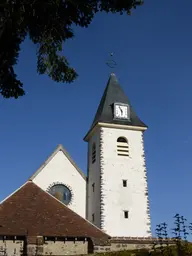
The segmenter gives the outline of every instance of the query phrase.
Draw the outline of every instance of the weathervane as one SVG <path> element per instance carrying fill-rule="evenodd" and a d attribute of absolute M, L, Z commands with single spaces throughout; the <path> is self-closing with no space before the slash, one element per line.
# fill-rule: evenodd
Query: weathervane
<path fill-rule="evenodd" d="M 108 66 L 112 69 L 114 69 L 117 65 L 116 61 L 113 59 L 113 55 L 115 54 L 111 53 L 110 55 L 110 59 L 106 62 L 107 66 Z"/>

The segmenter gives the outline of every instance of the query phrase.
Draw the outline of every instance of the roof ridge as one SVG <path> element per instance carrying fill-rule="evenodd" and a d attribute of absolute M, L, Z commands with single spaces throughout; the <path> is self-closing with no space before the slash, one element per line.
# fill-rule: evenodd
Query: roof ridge
<path fill-rule="evenodd" d="M 28 180 L 24 183 L 18 188 L 6 197 L 0 202 L 0 205 L 6 201 L 7 200 L 18 191 L 28 183 L 33 182 L 30 180 Z"/>
<path fill-rule="evenodd" d="M 61 204 L 65 207 L 71 211 L 75 214 L 77 215 L 82 219 L 86 221 L 100 231 L 106 235 L 108 235 L 110 238 L 110 236 L 103 231 L 98 227 L 88 220 L 89 219 L 84 218 L 78 214 L 73 210 L 66 205 L 61 201 L 55 197 L 47 191 L 43 190 L 43 189 L 33 182 L 31 181 L 32 183 L 44 192 L 50 196 Z"/>
<path fill-rule="evenodd" d="M 96 245 L 99 241 L 108 241 L 111 237 L 102 230 L 94 225 L 71 209 L 55 197 L 43 189 L 32 181 L 26 181 L 19 189 L 9 196 L 9 200 L 1 207 L 1 214 L 2 228 L 0 233 L 6 235 L 23 235 L 24 230 L 28 230 L 30 234 L 37 235 L 40 233 L 44 236 L 49 236 L 50 233 L 55 236 L 59 236 L 90 237 Z M 57 224 L 60 219 L 60 227 L 58 227 L 52 223 L 52 227 L 50 227 L 49 218 L 55 216 L 56 222 Z M 31 221 L 37 223 L 37 226 L 31 228 Z M 27 217 L 29 213 L 30 219 L 23 222 L 23 218 Z M 11 216 L 6 214 L 11 211 Z M 41 229 L 41 222 L 43 225 L 43 229 Z M 32 197 L 32 200 L 27 200 Z M 9 218 L 4 218 L 5 215 Z M 9 220 L 14 220 L 13 223 Z M 24 227 L 20 224 L 23 223 Z M 27 203 L 28 207 L 25 207 Z M 35 211 L 31 211 L 32 208 Z M 19 221 L 14 221 L 17 219 Z M 38 206 L 42 205 L 42 207 Z"/>

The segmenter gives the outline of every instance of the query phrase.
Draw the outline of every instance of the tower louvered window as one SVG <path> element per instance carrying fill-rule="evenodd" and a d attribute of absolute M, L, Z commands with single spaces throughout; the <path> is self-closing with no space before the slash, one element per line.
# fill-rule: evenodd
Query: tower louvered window
<path fill-rule="evenodd" d="M 123 137 L 119 137 L 117 140 L 117 155 L 120 156 L 129 156 L 129 147 L 127 139 Z"/>
<path fill-rule="evenodd" d="M 92 148 L 92 164 L 95 163 L 96 159 L 96 145 L 97 144 L 93 143 Z"/>

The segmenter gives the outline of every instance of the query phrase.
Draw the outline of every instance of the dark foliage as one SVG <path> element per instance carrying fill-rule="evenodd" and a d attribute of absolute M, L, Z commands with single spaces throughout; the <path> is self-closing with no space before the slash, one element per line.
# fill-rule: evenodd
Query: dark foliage
<path fill-rule="evenodd" d="M 155 244 L 152 252 L 150 253 L 155 256 L 156 256 L 156 254 L 168 256 L 187 256 L 192 255 L 192 244 L 189 242 L 187 240 L 188 235 L 191 234 L 191 224 L 187 225 L 187 220 L 182 216 L 178 214 L 177 213 L 174 217 L 174 227 L 172 230 L 173 238 L 172 236 L 171 241 L 168 237 L 167 224 L 165 223 L 160 223 L 162 224 L 156 226 L 156 235 L 158 239 L 157 243 Z"/>
<path fill-rule="evenodd" d="M 104 11 L 114 13 L 130 13 L 131 9 L 142 4 L 142 0 L 57 0 L 1 0 L 0 3 L 0 93 L 3 97 L 8 98 L 12 97 L 17 98 L 25 94 L 24 93 L 22 82 L 18 80 L 14 70 L 14 66 L 17 62 L 20 50 L 20 45 L 28 34 L 33 43 L 37 45 L 37 70 L 39 74 L 46 74 L 53 80 L 57 82 L 69 83 L 73 81 L 77 78 L 77 73 L 69 64 L 66 58 L 61 54 L 63 43 L 68 39 L 73 37 L 74 33 L 71 27 L 74 24 L 81 27 L 88 27 L 97 12 Z"/>

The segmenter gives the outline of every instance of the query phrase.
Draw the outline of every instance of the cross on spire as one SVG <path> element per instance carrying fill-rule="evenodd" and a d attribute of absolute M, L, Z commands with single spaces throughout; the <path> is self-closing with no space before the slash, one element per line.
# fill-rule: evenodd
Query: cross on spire
<path fill-rule="evenodd" d="M 109 68 L 114 69 L 117 65 L 116 61 L 113 59 L 113 57 L 114 53 L 110 53 L 110 57 L 107 61 L 106 63 Z"/>

